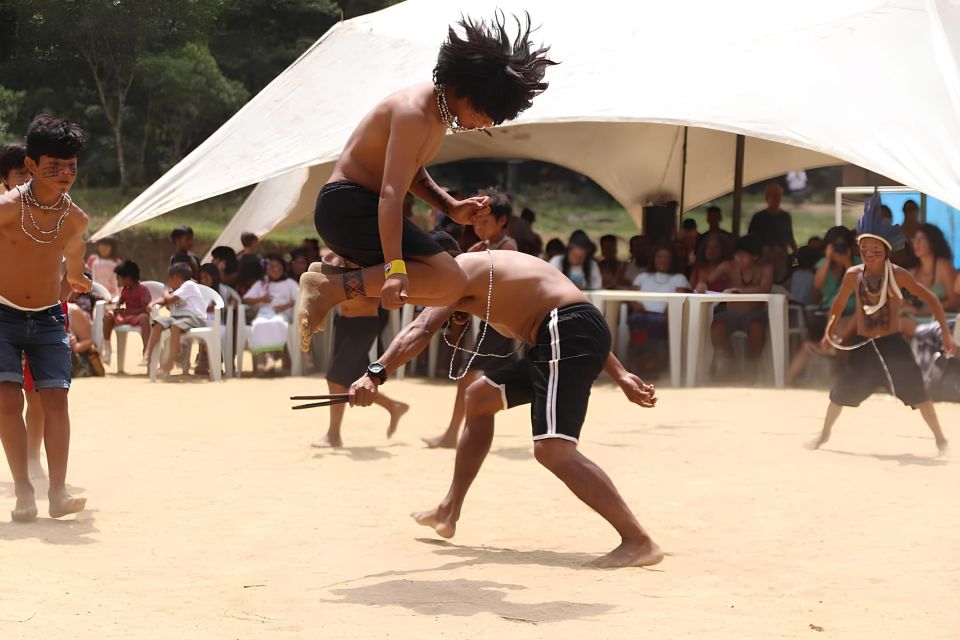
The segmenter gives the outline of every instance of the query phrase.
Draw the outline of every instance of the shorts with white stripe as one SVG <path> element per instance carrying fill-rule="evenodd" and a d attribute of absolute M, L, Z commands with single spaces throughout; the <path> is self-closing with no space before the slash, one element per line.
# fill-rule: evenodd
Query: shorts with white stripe
<path fill-rule="evenodd" d="M 609 329 L 601 313 L 590 303 L 577 303 L 552 310 L 540 325 L 537 344 L 530 348 L 525 359 L 506 366 L 485 376 L 487 382 L 499 388 L 505 400 L 506 408 L 530 403 L 533 439 L 559 438 L 577 442 L 586 413 L 592 384 L 602 369 L 610 350 L 611 340 Z"/>

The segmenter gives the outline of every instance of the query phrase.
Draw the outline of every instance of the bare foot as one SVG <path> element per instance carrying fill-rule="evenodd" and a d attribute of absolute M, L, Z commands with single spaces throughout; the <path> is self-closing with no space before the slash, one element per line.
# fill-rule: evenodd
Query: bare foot
<path fill-rule="evenodd" d="M 415 512 L 410 515 L 418 524 L 433 528 L 438 535 L 447 539 L 451 538 L 455 535 L 456 529 L 456 522 L 443 514 L 441 508 L 439 507 L 431 510 L 420 512 Z"/>
<path fill-rule="evenodd" d="M 34 493 L 17 498 L 15 509 L 11 513 L 11 517 L 12 521 L 20 523 L 33 522 L 37 517 L 38 513 Z"/>
<path fill-rule="evenodd" d="M 945 439 L 937 441 L 938 453 L 940 455 L 946 455 L 949 451 L 949 442 Z"/>
<path fill-rule="evenodd" d="M 421 440 L 430 448 L 439 448 L 456 449 L 457 445 L 457 436 L 455 432 L 451 435 L 448 429 L 441 436 L 427 437 L 422 437 Z"/>
<path fill-rule="evenodd" d="M 301 342 L 301 350 L 305 352 L 309 350 L 312 334 L 326 329 L 326 318 L 328 313 L 335 305 L 343 300 L 342 277 L 330 276 L 313 270 L 313 264 L 310 269 L 300 277 L 300 290 L 295 318 L 298 324 Z"/>
<path fill-rule="evenodd" d="M 318 448 L 342 448 L 343 445 L 341 436 L 337 435 L 332 437 L 329 433 L 320 440 L 311 444 L 311 447 Z"/>
<path fill-rule="evenodd" d="M 41 458 L 27 460 L 28 464 L 29 476 L 31 480 L 46 480 L 47 476 L 42 464 Z"/>
<path fill-rule="evenodd" d="M 173 368 L 173 364 L 172 363 L 168 365 L 162 365 L 158 366 L 157 373 L 157 378 L 164 379 L 169 377 L 171 373 Z"/>
<path fill-rule="evenodd" d="M 395 401 L 390 411 L 391 418 L 386 435 L 388 439 L 392 437 L 396 431 L 401 417 L 409 411 L 409 405 L 403 402 Z"/>
<path fill-rule="evenodd" d="M 596 568 L 613 568 L 651 566 L 657 564 L 663 560 L 664 554 L 652 540 L 648 539 L 642 542 L 632 542 L 624 541 L 615 549 L 589 564 Z"/>
<path fill-rule="evenodd" d="M 77 513 L 84 510 L 86 503 L 86 498 L 78 498 L 70 496 L 66 491 L 49 494 L 49 508 L 48 513 L 53 518 L 58 518 L 75 513 Z"/>
<path fill-rule="evenodd" d="M 807 449 L 816 450 L 818 449 L 829 440 L 830 434 L 828 433 L 822 432 L 818 437 L 808 442 L 806 445 Z"/>

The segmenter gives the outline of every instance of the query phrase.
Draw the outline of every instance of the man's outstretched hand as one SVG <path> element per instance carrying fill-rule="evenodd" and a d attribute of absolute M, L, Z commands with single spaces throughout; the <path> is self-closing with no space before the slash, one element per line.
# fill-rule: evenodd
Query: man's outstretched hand
<path fill-rule="evenodd" d="M 646 383 L 639 377 L 631 373 L 625 373 L 618 381 L 619 386 L 630 402 L 645 408 L 651 408 L 655 407 L 657 400 L 655 396 L 655 389 L 654 385 Z"/>
<path fill-rule="evenodd" d="M 489 197 L 485 196 L 480 196 L 468 198 L 458 202 L 450 211 L 451 217 L 462 224 L 473 224 L 490 215 L 489 201 Z"/>

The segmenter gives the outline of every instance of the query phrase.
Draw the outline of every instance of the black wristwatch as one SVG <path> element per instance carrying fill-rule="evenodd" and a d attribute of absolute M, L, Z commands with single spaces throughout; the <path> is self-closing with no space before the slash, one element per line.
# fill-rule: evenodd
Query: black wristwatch
<path fill-rule="evenodd" d="M 381 385 L 386 383 L 387 375 L 386 368 L 378 362 L 374 362 L 367 367 L 366 373 L 372 378 L 377 381 L 377 383 Z"/>

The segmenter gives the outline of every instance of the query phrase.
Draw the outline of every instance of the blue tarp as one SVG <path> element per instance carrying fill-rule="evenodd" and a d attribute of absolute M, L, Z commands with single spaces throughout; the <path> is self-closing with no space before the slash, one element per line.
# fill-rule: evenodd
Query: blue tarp
<path fill-rule="evenodd" d="M 953 252 L 955 267 L 960 268 L 960 225 L 960 211 L 935 198 L 928 196 L 926 200 L 926 222 L 937 226 L 942 230 Z M 904 218 L 902 210 L 904 202 L 912 198 L 919 206 L 920 200 L 920 192 L 886 193 L 881 193 L 881 202 L 890 208 L 893 214 L 893 223 L 901 224 Z"/>

